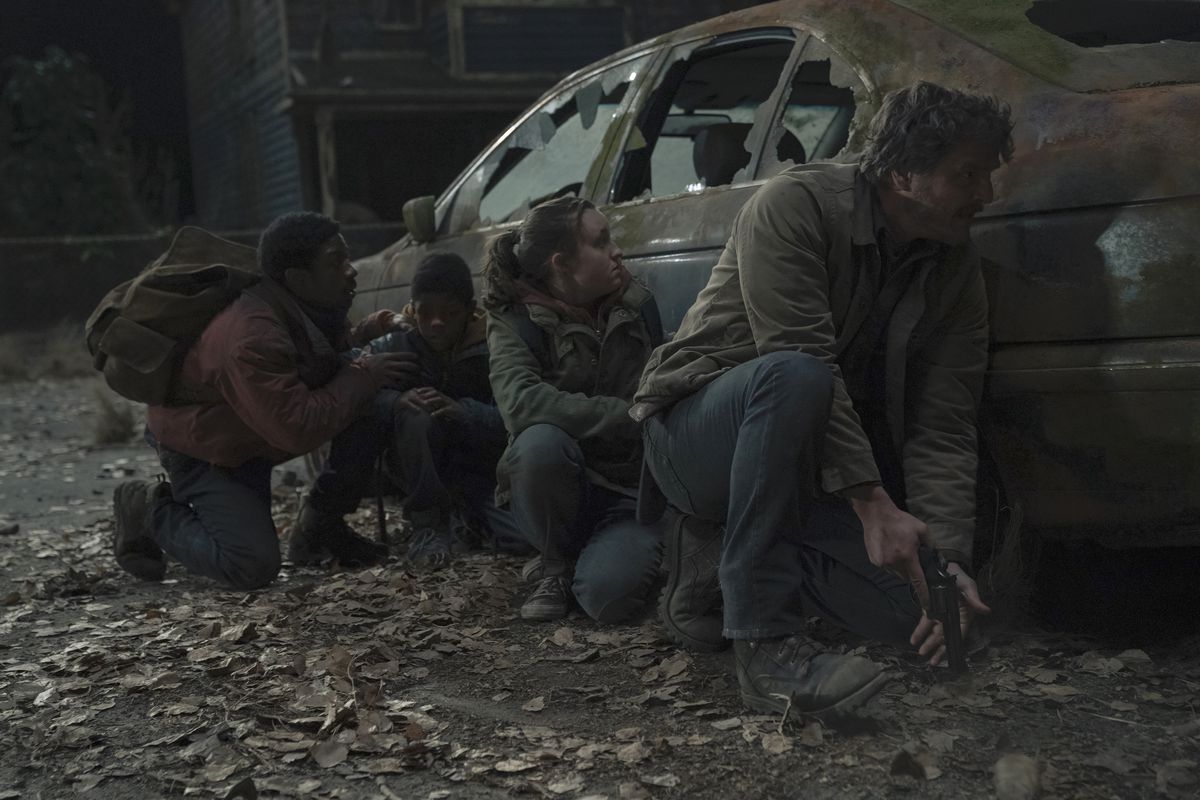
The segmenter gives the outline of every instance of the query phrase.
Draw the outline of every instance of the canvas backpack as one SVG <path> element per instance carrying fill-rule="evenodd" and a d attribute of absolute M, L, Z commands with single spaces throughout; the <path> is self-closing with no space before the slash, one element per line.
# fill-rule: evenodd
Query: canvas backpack
<path fill-rule="evenodd" d="M 188 400 L 177 396 L 174 389 L 184 356 L 211 320 L 246 288 L 260 281 L 255 248 L 228 241 L 196 227 L 184 227 L 177 232 L 169 248 L 134 278 L 110 290 L 85 323 L 86 342 L 94 364 L 114 391 L 128 399 L 153 405 L 168 405 Z"/>

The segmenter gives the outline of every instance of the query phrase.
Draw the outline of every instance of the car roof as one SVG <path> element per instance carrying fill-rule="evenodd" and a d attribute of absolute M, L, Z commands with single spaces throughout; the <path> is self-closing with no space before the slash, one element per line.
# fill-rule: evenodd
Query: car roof
<path fill-rule="evenodd" d="M 766 27 L 794 23 L 832 41 L 853 42 L 868 46 L 878 55 L 902 42 L 909 48 L 912 42 L 900 32 L 912 26 L 914 16 L 1040 79 L 1075 92 L 1106 92 L 1160 85 L 1200 83 L 1200 43 L 1181 41 L 1082 47 L 1033 23 L 1025 14 L 1035 5 L 1034 0 L 781 0 L 747 8 L 694 24 L 636 45 L 586 68 L 581 73 L 615 61 L 638 49 L 711 33 L 728 33 L 731 23 L 743 23 L 748 27 Z M 1140 0 L 1148 5 L 1156 0 Z M 1200 0 L 1196 0 L 1200 17 Z"/>
<path fill-rule="evenodd" d="M 1179 41 L 1083 47 L 1061 38 L 1030 21 L 1026 14 L 1036 4 L 1030 0 L 987 0 L 983 2 L 963 2 L 959 0 L 894 0 L 895 4 L 907 8 L 1041 78 L 1078 92 L 1112 91 L 1145 86 L 1200 82 L 1200 43 Z M 1148 8 L 1154 0 L 1142 0 L 1141 5 Z M 1093 0 L 1098 7 L 1105 0 Z"/>

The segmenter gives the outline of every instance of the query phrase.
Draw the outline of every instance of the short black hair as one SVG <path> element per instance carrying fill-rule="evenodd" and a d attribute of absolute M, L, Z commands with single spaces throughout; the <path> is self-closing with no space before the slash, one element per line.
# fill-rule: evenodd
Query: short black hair
<path fill-rule="evenodd" d="M 992 146 L 1003 161 L 1008 162 L 1013 154 L 1011 109 L 993 97 L 972 94 L 919 80 L 910 86 L 889 92 L 871 122 L 867 142 L 859 162 L 862 172 L 873 185 L 884 184 L 892 172 L 929 173 L 952 149 L 961 144 L 978 142 Z"/>
<path fill-rule="evenodd" d="M 340 232 L 340 223 L 324 215 L 309 211 L 286 213 L 271 222 L 261 235 L 258 250 L 258 260 L 260 269 L 266 276 L 281 281 L 286 270 L 292 268 L 307 269 L 312 265 L 322 245 Z"/>
<path fill-rule="evenodd" d="M 474 289 L 470 268 L 461 256 L 452 252 L 438 251 L 429 253 L 420 262 L 413 276 L 411 288 L 411 298 L 415 303 L 424 295 L 433 293 L 444 294 L 468 304 L 474 300 Z"/>

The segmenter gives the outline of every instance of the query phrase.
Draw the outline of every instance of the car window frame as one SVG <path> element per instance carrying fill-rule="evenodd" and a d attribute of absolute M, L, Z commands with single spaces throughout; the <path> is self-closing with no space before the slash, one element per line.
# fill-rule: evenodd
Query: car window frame
<path fill-rule="evenodd" d="M 877 93 L 866 70 L 858 63 L 845 55 L 843 51 L 815 33 L 810 32 L 805 42 L 793 54 L 785 68 L 788 74 L 785 90 L 780 96 L 766 129 L 766 133 L 752 157 L 748 170 L 753 166 L 754 183 L 764 182 L 779 173 L 763 175 L 766 147 L 775 131 L 783 128 L 783 119 L 793 82 L 800 66 L 809 61 L 828 58 L 830 62 L 831 85 L 838 86 L 832 79 L 838 66 L 834 59 L 841 62 L 840 67 L 848 71 L 858 85 L 847 85 L 853 96 L 854 109 L 848 134 L 854 134 L 854 120 L 860 117 L 860 106 L 866 104 L 871 112 L 878 105 L 875 101 Z M 837 160 L 853 142 L 853 136 L 848 136 L 847 141 L 834 157 L 819 160 Z"/>
<path fill-rule="evenodd" d="M 627 126 L 608 158 L 609 167 L 606 186 L 602 194 L 603 206 L 616 206 L 634 203 L 654 202 L 685 196 L 696 196 L 708 192 L 755 184 L 761 146 L 760 130 L 769 130 L 773 120 L 782 112 L 783 94 L 789 86 L 793 70 L 799 56 L 813 37 L 812 32 L 793 24 L 758 25 L 752 28 L 732 28 L 726 31 L 696 35 L 664 43 L 651 75 L 647 76 L 644 92 L 639 94 L 637 106 L 631 110 Z M 690 47 L 689 58 L 697 52 L 712 47 L 714 53 L 755 40 L 764 42 L 786 40 L 779 33 L 783 28 L 791 32 L 793 45 L 772 91 L 760 106 L 753 127 L 747 135 L 746 145 L 755 144 L 755 150 L 751 150 L 751 158 L 745 169 L 749 178 L 743 181 L 659 196 L 642 195 L 618 201 L 615 197 L 622 175 L 624 165 L 622 155 L 626 152 L 631 136 L 645 109 L 645 105 L 667 72 L 678 59 L 673 57 L 674 52 Z M 764 120 L 759 119 L 762 109 L 769 106 L 772 114 Z"/>
<path fill-rule="evenodd" d="M 470 163 L 435 201 L 435 240 L 461 235 L 476 230 L 488 230 L 511 225 L 514 221 L 494 221 L 487 225 L 479 225 L 478 209 L 482 195 L 474 199 L 472 212 L 474 221 L 451 230 L 451 225 L 457 214 L 451 212 L 456 200 L 470 178 L 525 122 L 547 106 L 570 96 L 599 75 L 627 63 L 646 57 L 646 68 L 634 80 L 620 103 L 613 126 L 627 126 L 629 110 L 649 76 L 655 74 L 656 64 L 665 46 L 662 42 L 654 42 L 648 46 L 625 53 L 615 60 L 602 62 L 585 72 L 571 76 L 545 93 L 529 106 L 486 147 Z M 589 164 L 579 196 L 591 200 L 595 199 L 597 179 L 602 170 L 597 170 L 597 161 L 606 158 L 610 148 L 602 143 L 595 157 Z M 613 139 L 613 133 L 607 132 L 604 138 Z"/>

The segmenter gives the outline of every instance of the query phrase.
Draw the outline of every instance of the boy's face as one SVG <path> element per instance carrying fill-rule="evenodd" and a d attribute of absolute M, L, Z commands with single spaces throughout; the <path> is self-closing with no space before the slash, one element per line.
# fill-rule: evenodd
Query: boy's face
<path fill-rule="evenodd" d="M 419 334 L 435 352 L 445 352 L 454 348 L 462 339 L 475 308 L 474 301 L 464 303 L 461 299 L 440 293 L 428 293 L 413 301 Z"/>

